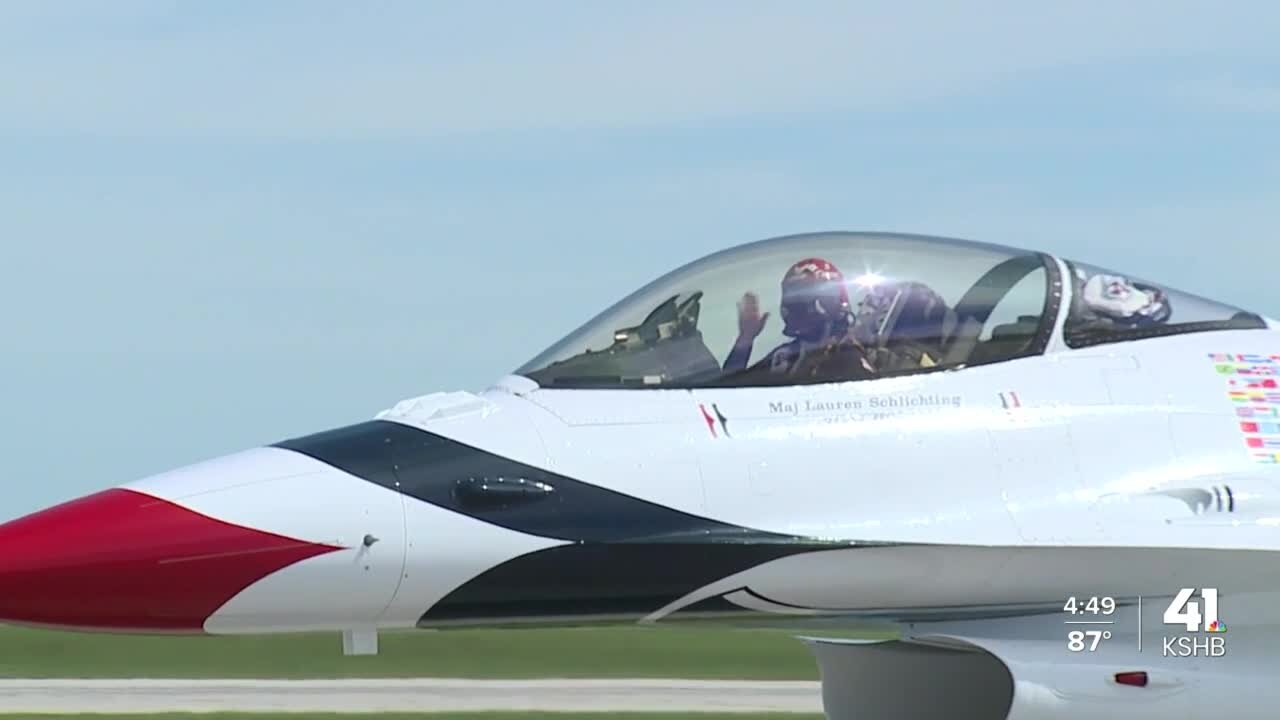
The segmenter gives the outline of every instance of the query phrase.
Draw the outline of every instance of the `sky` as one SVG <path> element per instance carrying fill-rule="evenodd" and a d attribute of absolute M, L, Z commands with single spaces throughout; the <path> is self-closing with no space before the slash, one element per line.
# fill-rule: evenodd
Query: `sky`
<path fill-rule="evenodd" d="M 1280 265 L 1280 92 L 1279 5 L 1267 2 L 829 2 L 335 2 L 13 1 L 0 6 L 0 386 L 4 396 L 1 519 L 183 464 L 370 417 L 401 399 L 440 390 L 479 390 L 533 357 L 600 310 L 662 273 L 713 251 L 771 236 L 819 230 L 882 230 L 945 235 L 1043 250 L 1154 279 L 1270 315 L 1280 315 L 1280 287 L 1265 268 Z"/>

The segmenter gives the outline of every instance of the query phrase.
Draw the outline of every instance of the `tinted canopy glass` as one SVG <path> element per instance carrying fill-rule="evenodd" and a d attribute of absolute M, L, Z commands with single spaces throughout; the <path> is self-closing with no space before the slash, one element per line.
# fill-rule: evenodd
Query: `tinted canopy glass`
<path fill-rule="evenodd" d="M 1192 332 L 1232 329 L 1259 329 L 1267 327 L 1265 320 L 1256 314 L 1225 304 L 1110 270 L 1071 261 L 1072 301 L 1064 328 L 1065 341 L 1070 348 Z"/>
<path fill-rule="evenodd" d="M 827 233 L 773 239 L 739 247 L 701 259 L 660 278 L 615 305 L 516 371 L 549 388 L 641 388 L 741 386 L 859 380 L 994 362 L 1042 352 L 1057 312 L 1057 267 L 1044 255 L 1005 247 L 931 237 L 856 233 Z"/>

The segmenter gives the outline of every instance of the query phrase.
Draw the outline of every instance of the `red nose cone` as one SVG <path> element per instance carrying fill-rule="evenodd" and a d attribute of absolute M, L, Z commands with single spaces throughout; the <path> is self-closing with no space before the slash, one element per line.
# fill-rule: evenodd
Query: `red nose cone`
<path fill-rule="evenodd" d="M 313 544 L 216 520 L 155 497 L 124 489 L 112 489 L 56 506 L 0 526 L 0 620 L 86 629 L 189 632 L 201 630 L 209 615 L 247 586 L 273 572 L 304 559 L 341 548 Z"/>

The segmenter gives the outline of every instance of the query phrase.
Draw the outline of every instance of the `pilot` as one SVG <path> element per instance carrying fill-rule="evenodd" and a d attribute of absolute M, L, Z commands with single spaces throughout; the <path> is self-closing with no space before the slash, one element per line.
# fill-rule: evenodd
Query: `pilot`
<path fill-rule="evenodd" d="M 940 359 L 948 311 L 947 303 L 926 284 L 910 281 L 882 281 L 870 286 L 858 306 L 854 326 L 854 334 L 864 346 L 870 349 L 872 363 L 879 372 L 888 372 L 935 367 Z"/>
<path fill-rule="evenodd" d="M 808 258 L 792 264 L 782 280 L 780 309 L 784 324 L 783 334 L 792 339 L 773 350 L 751 368 L 766 370 L 772 378 L 789 380 L 824 379 L 838 380 L 866 378 L 872 376 L 872 367 L 864 349 L 851 332 L 852 314 L 844 277 L 834 264 L 821 258 Z M 745 370 L 756 338 L 761 334 L 770 314 L 760 314 L 757 295 L 747 292 L 739 304 L 739 334 L 722 367 L 727 374 Z"/>
<path fill-rule="evenodd" d="M 1172 311 L 1168 298 L 1164 291 L 1152 285 L 1137 282 L 1123 276 L 1101 273 L 1093 275 L 1085 279 L 1083 271 L 1077 269 L 1077 285 L 1080 294 L 1082 309 L 1080 321 L 1092 324 L 1108 324 L 1113 327 L 1138 328 L 1167 323 Z"/>

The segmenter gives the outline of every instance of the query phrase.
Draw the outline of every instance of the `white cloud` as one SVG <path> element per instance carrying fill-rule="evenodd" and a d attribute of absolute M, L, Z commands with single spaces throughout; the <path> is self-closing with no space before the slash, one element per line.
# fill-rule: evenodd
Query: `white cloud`
<path fill-rule="evenodd" d="M 745 114 L 887 108 L 979 92 L 1048 68 L 1200 53 L 1255 55 L 1273 52 L 1269 28 L 1280 18 L 1280 6 L 1263 3 L 1236 4 L 1148 2 L 1056 4 L 987 1 L 975 3 L 774 4 L 554 5 L 469 4 L 459 17 L 419 4 L 402 4 L 397 11 L 355 13 L 346 6 L 298 5 L 295 13 L 246 5 L 208 22 L 203 16 L 184 26 L 161 4 L 141 6 L 90 42 L 63 18 L 31 20 L 0 30 L 0 125 L 13 131 L 156 135 L 418 136 L 473 131 L 692 124 Z"/>

